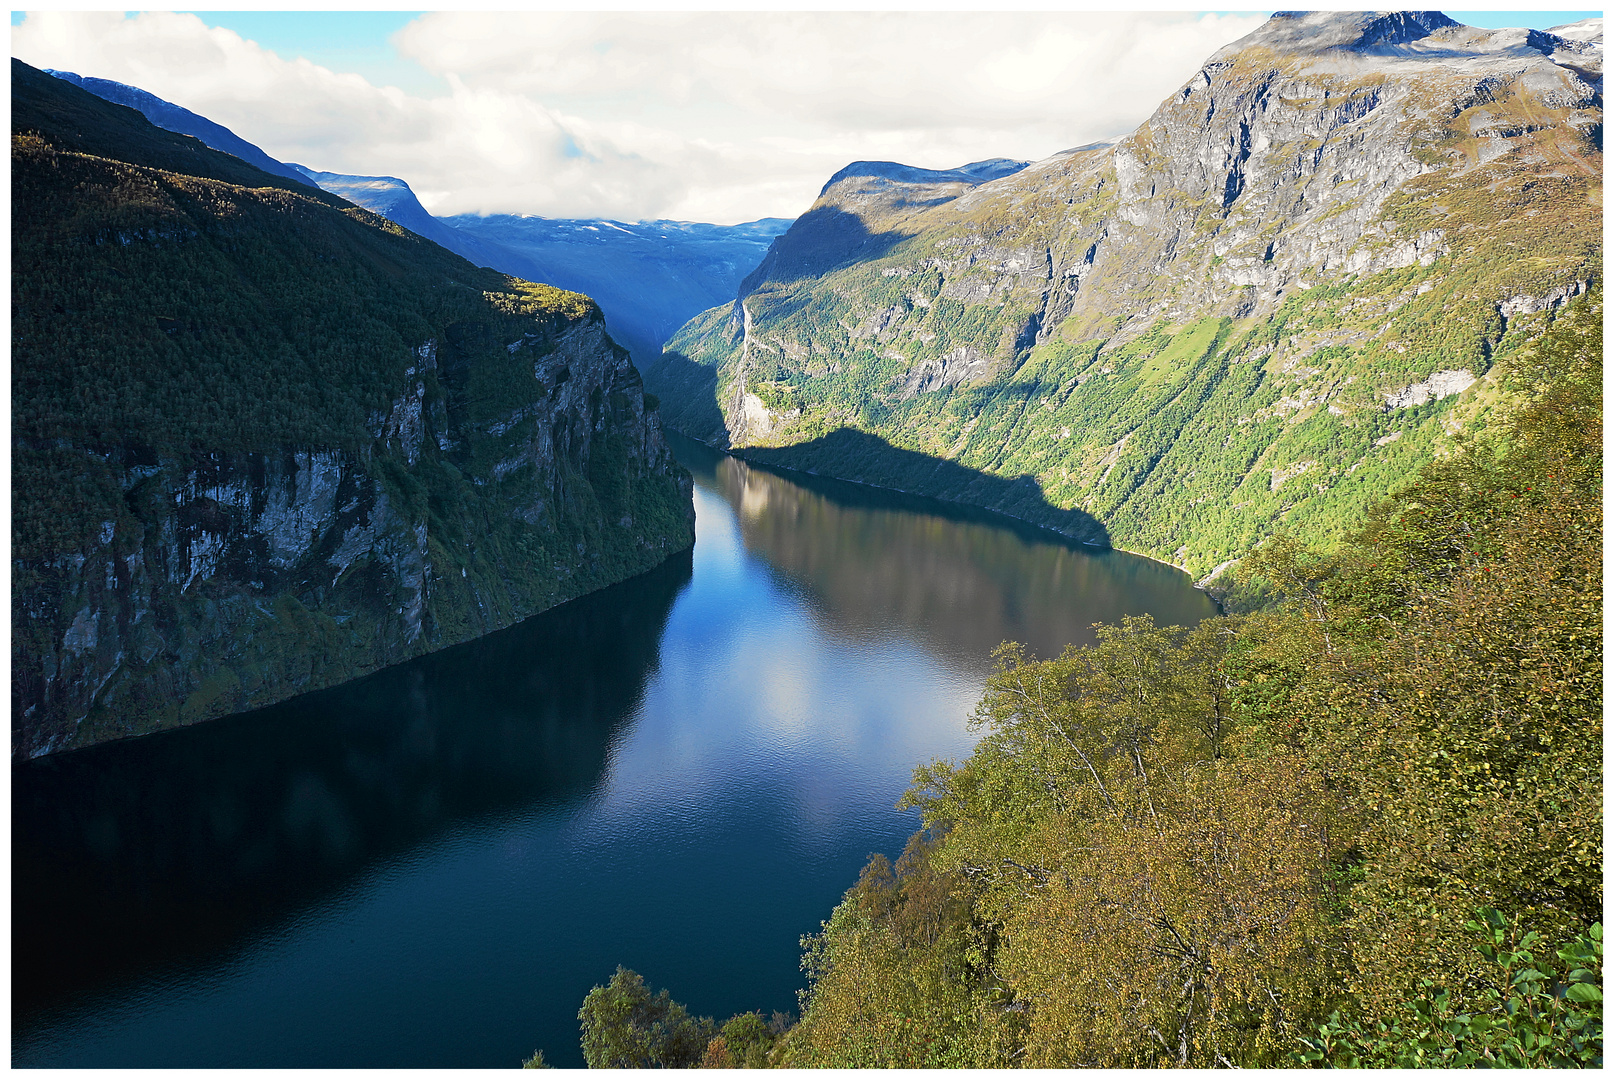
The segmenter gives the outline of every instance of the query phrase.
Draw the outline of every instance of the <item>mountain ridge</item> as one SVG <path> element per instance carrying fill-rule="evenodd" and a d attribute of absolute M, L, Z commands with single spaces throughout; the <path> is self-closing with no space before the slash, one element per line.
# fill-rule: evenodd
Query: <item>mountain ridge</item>
<path fill-rule="evenodd" d="M 299 169 L 274 159 L 260 148 L 237 135 L 231 130 L 187 109 L 169 102 L 139 88 L 111 80 L 81 76 L 72 72 L 53 69 L 42 69 L 48 74 L 73 84 L 108 101 L 135 109 L 158 127 L 197 138 L 212 148 L 233 155 L 266 172 L 303 183 L 308 182 Z"/>
<path fill-rule="evenodd" d="M 893 180 L 903 183 L 982 183 L 1008 176 L 1025 168 L 1031 162 L 1000 158 L 995 158 L 971 163 L 949 170 L 930 170 L 890 161 L 855 161 L 833 174 L 820 193 L 820 197 L 839 182 L 851 178 L 877 178 Z"/>

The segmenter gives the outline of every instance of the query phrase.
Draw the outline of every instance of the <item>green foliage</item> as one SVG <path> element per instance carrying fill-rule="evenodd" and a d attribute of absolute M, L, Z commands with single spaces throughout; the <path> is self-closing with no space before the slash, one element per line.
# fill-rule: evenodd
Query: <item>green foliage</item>
<path fill-rule="evenodd" d="M 1396 500 L 1375 510 L 1356 541 L 1329 558 L 1299 556 L 1292 546 L 1277 546 L 1250 565 L 1290 598 L 1294 634 L 1312 654 L 1308 672 L 1291 687 L 1286 706 L 1300 720 L 1291 737 L 1322 765 L 1359 820 L 1357 840 L 1364 858 L 1346 929 L 1356 970 L 1348 984 L 1370 1019 L 1385 1016 L 1411 984 L 1475 971 L 1473 952 L 1451 935 L 1456 912 L 1493 906 L 1553 940 L 1573 935 L 1600 917 L 1602 898 L 1601 307 L 1598 299 L 1580 322 L 1564 324 L 1537 354 L 1544 381 L 1508 427 L 1505 451 L 1483 444 L 1432 466 Z"/>
<path fill-rule="evenodd" d="M 654 996 L 637 973 L 619 966 L 607 986 L 596 986 L 588 993 L 578 1014 L 582 1029 L 581 1045 L 586 1063 L 592 1068 L 685 1068 L 696 1064 L 715 1032 L 711 1018 L 694 1018 L 664 990 Z"/>
<path fill-rule="evenodd" d="M 1539 953 L 1540 935 L 1533 931 L 1520 935 L 1516 925 L 1494 909 L 1481 909 L 1465 927 L 1482 939 L 1476 951 L 1490 963 L 1477 987 L 1467 987 L 1460 1006 L 1452 992 L 1423 979 L 1418 997 L 1401 1004 L 1393 1014 L 1369 1028 L 1358 1018 L 1343 1021 L 1336 1012 L 1310 1037 L 1303 1037 L 1294 1060 L 1313 1066 L 1393 1068 L 1462 1068 L 1485 1067 L 1552 1068 L 1602 1068 L 1602 927 L 1599 922 L 1555 952 L 1559 966 Z"/>
<path fill-rule="evenodd" d="M 548 1064 L 545 1062 L 542 1050 L 535 1050 L 532 1056 L 522 1062 L 522 1068 L 532 1068 L 536 1069 L 549 1068 Z"/>
<path fill-rule="evenodd" d="M 740 1013 L 723 1024 L 719 1034 L 710 1040 L 697 1067 L 706 1068 L 766 1068 L 771 1064 L 769 1055 L 777 1039 L 777 1034 L 759 1012 Z"/>
<path fill-rule="evenodd" d="M 912 839 L 895 867 L 877 854 L 819 934 L 804 938 L 803 967 L 809 978 L 801 1022 L 787 1035 L 778 1053 L 779 1062 L 787 1067 L 886 1068 L 978 1067 L 992 1063 L 993 1016 L 974 999 L 971 986 L 979 977 L 968 922 L 968 904 L 960 889 L 962 875 L 937 868 L 933 862 L 934 838 L 922 832 Z"/>
<path fill-rule="evenodd" d="M 974 721 L 986 733 L 966 762 L 925 765 L 903 805 L 920 807 L 926 826 L 894 869 L 877 855 L 820 933 L 803 942 L 810 989 L 779 1059 L 798 1065 L 1277 1066 L 1296 1060 L 1347 1065 L 1601 1064 L 1601 299 L 1596 293 L 1554 329 L 1514 374 L 1527 388 L 1502 434 L 1431 465 L 1328 554 L 1280 537 L 1246 567 L 1266 588 L 1266 609 L 1183 630 L 1135 618 L 1100 630 L 1098 644 L 1041 661 L 1006 643 Z M 1552 965 L 1541 942 L 1565 941 Z"/>

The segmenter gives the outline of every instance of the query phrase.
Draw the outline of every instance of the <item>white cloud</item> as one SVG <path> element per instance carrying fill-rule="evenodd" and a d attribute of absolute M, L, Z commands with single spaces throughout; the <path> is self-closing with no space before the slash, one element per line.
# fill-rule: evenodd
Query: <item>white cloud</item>
<path fill-rule="evenodd" d="M 434 13 L 417 18 L 393 37 L 400 54 L 447 81 L 450 93 L 430 100 L 268 51 L 188 14 L 31 13 L 13 32 L 13 53 L 28 63 L 128 82 L 224 124 L 278 158 L 336 172 L 395 175 L 406 179 L 434 213 L 519 212 L 555 217 L 676 218 L 725 222 L 802 213 L 830 174 L 853 159 L 889 159 L 937 169 L 988 157 L 1040 158 L 1064 148 L 1131 130 L 1215 50 L 1260 25 L 1261 16 L 1184 14 L 806 12 Z"/>

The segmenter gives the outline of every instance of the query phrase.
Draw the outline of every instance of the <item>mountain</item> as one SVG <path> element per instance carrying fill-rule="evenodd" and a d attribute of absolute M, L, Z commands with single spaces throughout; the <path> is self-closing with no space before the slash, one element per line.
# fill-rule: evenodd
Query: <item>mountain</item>
<path fill-rule="evenodd" d="M 692 316 L 732 297 L 739 283 L 763 257 L 771 240 L 790 225 L 787 219 L 768 219 L 731 226 L 665 221 L 634 224 L 596 220 L 548 219 L 510 215 L 433 217 L 404 180 L 395 177 L 340 174 L 279 162 L 223 126 L 137 88 L 109 80 L 83 77 L 70 72 L 49 72 L 106 100 L 136 109 L 159 128 L 193 136 L 211 148 L 234 155 L 271 174 L 314 185 L 384 217 L 481 266 L 590 296 L 603 307 L 608 331 L 646 367 L 659 356 L 664 342 Z M 1026 163 L 997 159 L 965 166 L 966 180 L 1006 174 Z"/>
<path fill-rule="evenodd" d="M 657 359 L 666 340 L 694 315 L 732 298 L 741 281 L 762 259 L 773 239 L 791 225 L 787 219 L 767 219 L 730 226 L 670 221 L 632 223 L 598 220 L 571 220 L 503 215 L 461 215 L 443 219 L 460 233 L 497 247 L 505 256 L 498 269 L 591 296 L 601 305 L 613 336 L 631 350 L 642 370 Z"/>
<path fill-rule="evenodd" d="M 81 76 L 72 72 L 46 69 L 47 73 L 79 87 L 107 101 L 133 108 L 158 128 L 194 137 L 209 147 L 232 155 L 270 174 L 314 186 L 337 195 L 414 231 L 480 266 L 503 269 L 502 263 L 514 261 L 511 255 L 442 224 L 423 207 L 405 181 L 392 177 L 359 176 L 317 171 L 298 164 L 280 162 L 224 126 L 138 88 L 110 80 Z"/>
<path fill-rule="evenodd" d="M 1215 54 L 1129 136 L 1064 152 L 987 182 L 858 165 L 838 173 L 728 302 L 692 319 L 645 374 L 670 426 L 759 461 L 989 506 L 1084 538 L 1124 546 L 1210 577 L 1277 530 L 1298 529 L 1320 542 L 1336 535 L 1461 433 L 1483 429 L 1520 388 L 1518 363 L 1563 303 L 1601 276 L 1602 48 L 1600 20 L 1555 33 L 1467 28 L 1436 12 L 1274 15 L 1261 29 Z"/>
<path fill-rule="evenodd" d="M 821 195 L 842 180 L 854 177 L 867 180 L 889 180 L 901 183 L 915 184 L 960 182 L 971 185 L 1007 176 L 1026 168 L 1031 162 L 997 158 L 972 163 L 950 170 L 928 170 L 887 161 L 862 161 L 854 162 L 833 175 L 822 191 Z"/>
<path fill-rule="evenodd" d="M 672 458 L 629 356 L 609 339 L 598 307 L 584 297 L 477 267 L 393 223 L 312 186 L 268 173 L 14 60 L 12 69 L 13 753 L 30 756 L 207 719 L 327 686 L 509 625 L 547 607 L 652 567 L 693 541 L 690 478 Z"/>
<path fill-rule="evenodd" d="M 135 109 L 154 125 L 169 131 L 192 136 L 211 148 L 235 156 L 265 172 L 306 184 L 308 180 L 299 169 L 273 159 L 260 148 L 240 137 L 226 127 L 138 88 L 110 80 L 81 76 L 73 72 L 45 69 L 48 74 L 69 82 L 105 100 Z"/>
<path fill-rule="evenodd" d="M 384 217 L 458 254 L 477 265 L 519 275 L 513 268 L 518 259 L 513 253 L 454 228 L 431 215 L 418 200 L 406 181 L 395 177 L 355 175 L 318 171 L 293 163 L 290 168 L 320 188 Z M 539 280 L 528 275 L 528 280 Z"/>

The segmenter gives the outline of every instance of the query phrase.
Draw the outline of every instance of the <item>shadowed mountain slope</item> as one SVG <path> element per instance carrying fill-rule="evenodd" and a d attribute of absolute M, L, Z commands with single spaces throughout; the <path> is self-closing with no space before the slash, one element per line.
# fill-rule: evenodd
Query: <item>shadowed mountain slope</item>
<path fill-rule="evenodd" d="M 68 71 L 51 73 L 104 99 L 136 109 L 157 127 L 191 136 L 277 176 L 312 185 L 380 215 L 481 266 L 589 296 L 602 306 L 610 334 L 646 366 L 658 356 L 663 343 L 693 315 L 733 296 L 739 282 L 762 259 L 772 239 L 790 225 L 786 219 L 767 219 L 730 226 L 668 221 L 633 223 L 586 220 L 558 220 L 512 215 L 462 215 L 442 220 L 429 213 L 403 178 L 325 172 L 278 161 L 223 126 L 137 88 L 109 80 L 82 77 Z M 999 175 L 1025 164 L 998 159 L 958 169 L 956 177 L 972 183 L 983 175 Z"/>
<path fill-rule="evenodd" d="M 46 69 L 46 73 L 69 82 L 105 100 L 135 109 L 154 125 L 165 130 L 192 136 L 212 148 L 232 155 L 266 172 L 302 183 L 309 182 L 297 168 L 275 160 L 255 145 L 207 118 L 157 97 L 141 89 L 111 80 L 81 76 L 71 72 Z"/>

